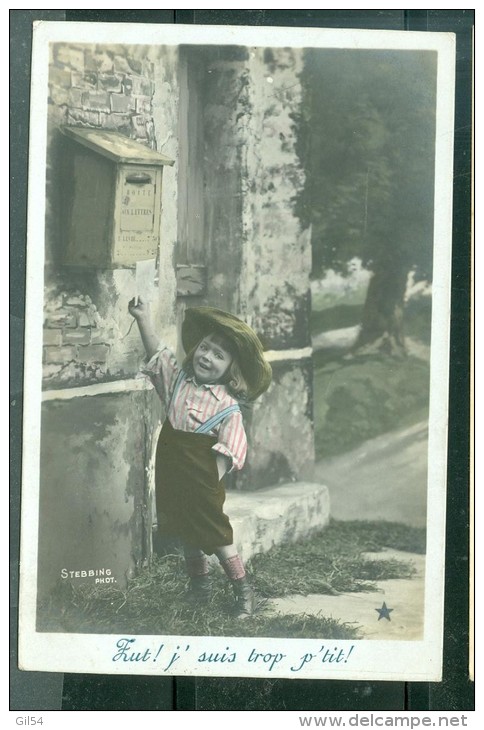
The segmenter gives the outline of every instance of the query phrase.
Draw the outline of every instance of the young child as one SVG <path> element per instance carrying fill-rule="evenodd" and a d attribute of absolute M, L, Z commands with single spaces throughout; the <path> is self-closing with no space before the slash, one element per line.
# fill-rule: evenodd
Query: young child
<path fill-rule="evenodd" d="M 195 307 L 187 310 L 182 327 L 182 341 L 186 356 L 181 368 L 172 352 L 165 345 L 160 345 L 151 325 L 148 306 L 139 297 L 137 305 L 134 299 L 129 303 L 129 312 L 136 319 L 148 359 L 143 371 L 149 376 L 168 413 L 157 444 L 155 468 L 157 522 L 182 539 L 186 570 L 190 580 L 190 589 L 197 599 L 209 599 L 210 587 L 207 555 L 215 554 L 234 588 L 237 615 L 241 618 L 249 616 L 254 612 L 254 595 L 235 545 L 231 523 L 222 510 L 225 499 L 224 473 L 243 468 L 247 450 L 247 443 L 239 401 L 255 399 L 268 388 L 272 376 L 271 367 L 264 357 L 262 345 L 254 331 L 234 315 L 212 307 Z"/>

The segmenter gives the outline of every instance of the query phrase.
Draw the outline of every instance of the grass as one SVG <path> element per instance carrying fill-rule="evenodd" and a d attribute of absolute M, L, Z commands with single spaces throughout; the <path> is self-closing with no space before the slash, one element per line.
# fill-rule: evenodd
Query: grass
<path fill-rule="evenodd" d="M 313 304 L 310 323 L 311 333 L 314 336 L 320 333 L 360 325 L 364 307 L 364 303 L 360 302 L 356 303 L 347 298 L 344 302 L 320 309 Z M 409 300 L 406 304 L 404 310 L 404 332 L 406 336 L 412 337 L 426 344 L 430 344 L 431 326 L 431 317 L 432 301 L 431 297 L 420 297 Z"/>
<path fill-rule="evenodd" d="M 349 304 L 341 304 L 330 308 L 318 311 L 313 309 L 311 313 L 311 331 L 313 335 L 327 331 L 354 326 L 360 323 L 363 310 L 363 305 L 359 304 L 347 305 Z"/>
<path fill-rule="evenodd" d="M 414 573 L 412 565 L 403 561 L 371 559 L 363 553 L 379 552 L 385 548 L 390 548 L 423 554 L 425 550 L 425 531 L 391 522 L 352 521 L 344 522 L 332 521 L 326 529 L 308 540 L 301 541 L 289 547 L 285 546 L 274 548 L 266 554 L 256 555 L 252 562 L 257 590 L 260 594 L 270 597 L 293 594 L 356 592 L 376 590 L 375 581 L 412 577 Z"/>
<path fill-rule="evenodd" d="M 341 287 L 337 287 L 336 291 L 333 287 L 327 285 L 322 288 L 316 287 L 312 287 L 311 301 L 313 310 L 321 311 L 324 309 L 330 309 L 342 303 L 349 306 L 356 305 L 362 306 L 365 302 L 368 285 L 368 281 L 363 281 L 357 286 L 351 285 L 344 288 L 344 291 L 341 291 Z"/>
<path fill-rule="evenodd" d="M 417 299 L 412 299 L 406 304 L 405 311 L 405 334 L 418 340 L 430 346 L 431 338 L 431 319 L 432 301 L 431 297 L 421 297 Z"/>
<path fill-rule="evenodd" d="M 389 431 L 404 427 L 428 417 L 429 387 L 429 362 L 410 356 L 403 358 L 379 355 L 346 357 L 347 353 L 340 348 L 326 348 L 316 351 L 313 356 L 314 372 L 314 414 L 316 455 L 318 459 L 343 453 L 357 447 L 363 442 Z M 359 304 L 340 304 L 311 313 L 311 327 L 313 335 L 359 324 L 363 307 Z M 421 297 L 410 300 L 405 307 L 405 334 L 422 343 L 430 345 L 431 297 Z"/>
<path fill-rule="evenodd" d="M 268 598 L 295 593 L 317 593 L 334 594 L 344 591 L 354 592 L 376 590 L 375 581 L 397 578 L 411 578 L 414 572 L 412 565 L 404 561 L 388 560 L 373 560 L 362 553 L 379 551 L 387 547 L 422 553 L 425 549 L 425 532 L 394 523 L 378 522 L 332 522 L 322 533 L 293 545 L 274 548 L 266 554 L 254 557 L 248 567 L 260 604 L 255 615 L 241 622 L 231 617 L 232 597 L 231 588 L 220 570 L 213 570 L 213 596 L 208 606 L 195 605 L 187 600 L 186 583 L 181 554 L 172 554 L 154 558 L 151 566 L 143 569 L 124 591 L 108 586 L 83 586 L 75 588 L 64 584 L 39 610 L 38 630 L 71 633 L 119 633 L 165 635 L 248 636 L 300 638 L 358 639 L 358 628 L 320 615 L 283 615 L 275 613 L 268 605 Z"/>
<path fill-rule="evenodd" d="M 316 353 L 314 360 L 314 409 L 316 454 L 319 459 L 349 451 L 365 441 L 387 432 L 426 418 L 429 398 L 429 364 L 412 356 L 402 359 L 383 356 L 356 357 L 349 360 L 341 359 L 327 362 Z"/>

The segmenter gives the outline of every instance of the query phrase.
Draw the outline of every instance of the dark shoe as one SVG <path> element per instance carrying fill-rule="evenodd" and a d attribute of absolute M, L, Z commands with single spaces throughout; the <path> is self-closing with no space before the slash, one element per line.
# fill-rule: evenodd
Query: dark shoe
<path fill-rule="evenodd" d="M 197 576 L 190 578 L 189 589 L 191 599 L 198 602 L 205 603 L 209 601 L 211 597 L 211 591 L 212 587 L 210 578 L 208 574 Z"/>
<path fill-rule="evenodd" d="M 235 610 L 237 618 L 246 618 L 252 615 L 255 609 L 255 597 L 254 592 L 248 581 L 247 577 L 245 577 L 240 579 L 233 581 L 233 585 L 235 598 Z"/>

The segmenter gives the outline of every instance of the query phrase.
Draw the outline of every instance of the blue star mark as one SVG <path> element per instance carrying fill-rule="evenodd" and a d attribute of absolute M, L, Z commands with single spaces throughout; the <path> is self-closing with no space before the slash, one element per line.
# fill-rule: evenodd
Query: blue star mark
<path fill-rule="evenodd" d="M 390 614 L 394 609 L 390 608 L 389 609 L 384 601 L 381 608 L 374 609 L 379 613 L 378 621 L 384 618 L 389 619 L 387 620 L 391 621 Z"/>

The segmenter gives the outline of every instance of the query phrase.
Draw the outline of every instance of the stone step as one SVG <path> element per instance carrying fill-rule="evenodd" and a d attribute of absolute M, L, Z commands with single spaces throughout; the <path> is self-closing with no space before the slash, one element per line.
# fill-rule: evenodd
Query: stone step
<path fill-rule="evenodd" d="M 224 511 L 229 516 L 234 532 L 234 540 L 242 557 L 246 561 L 256 554 L 264 552 L 277 545 L 294 542 L 322 529 L 328 524 L 330 516 L 330 500 L 328 488 L 321 483 L 292 482 L 277 486 L 249 492 L 228 491 Z"/>

